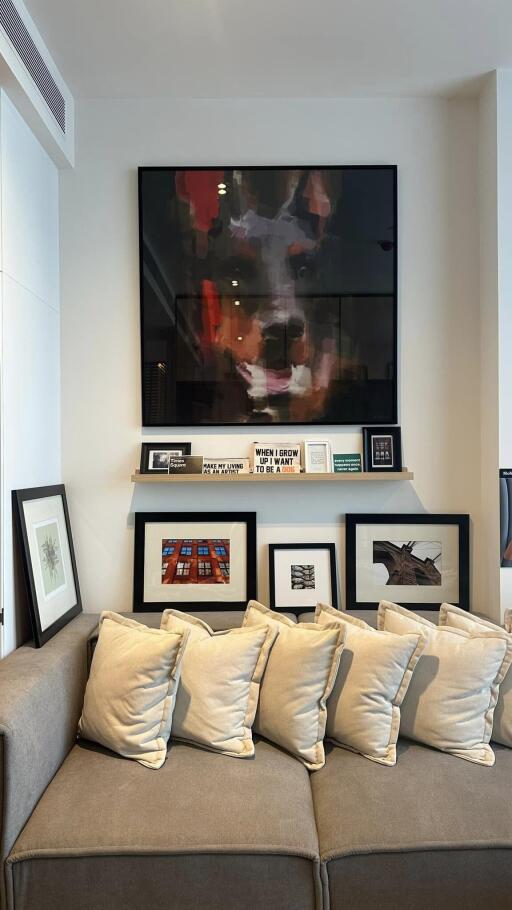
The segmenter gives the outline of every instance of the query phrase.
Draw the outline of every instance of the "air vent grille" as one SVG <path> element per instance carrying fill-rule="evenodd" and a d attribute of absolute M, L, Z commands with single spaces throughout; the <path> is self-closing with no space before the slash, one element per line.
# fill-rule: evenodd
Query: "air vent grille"
<path fill-rule="evenodd" d="M 0 23 L 13 46 L 40 92 L 53 116 L 64 134 L 66 130 L 66 103 L 64 98 L 12 0 L 0 0 Z"/>

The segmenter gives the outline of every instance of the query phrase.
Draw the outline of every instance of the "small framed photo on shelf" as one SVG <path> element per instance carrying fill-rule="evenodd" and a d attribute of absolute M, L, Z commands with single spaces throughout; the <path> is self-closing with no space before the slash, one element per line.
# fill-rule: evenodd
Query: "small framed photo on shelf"
<path fill-rule="evenodd" d="M 413 610 L 437 610 L 444 601 L 469 611 L 469 516 L 464 514 L 346 514 L 346 610 L 363 609 L 377 609 L 380 600 L 392 601 Z"/>
<path fill-rule="evenodd" d="M 256 598 L 256 512 L 155 513 L 137 512 L 135 516 L 134 579 L 134 612 L 163 611 L 166 607 L 175 606 L 182 610 L 245 610 L 248 600 Z"/>
<path fill-rule="evenodd" d="M 325 440 L 311 439 L 304 440 L 304 465 L 305 473 L 328 473 L 332 472 L 331 450 L 329 441 Z"/>
<path fill-rule="evenodd" d="M 402 468 L 401 435 L 401 427 L 362 427 L 364 472 L 385 471 L 400 472 Z"/>
<path fill-rule="evenodd" d="M 285 543 L 269 545 L 269 574 L 270 608 L 298 613 L 314 609 L 319 601 L 338 609 L 336 556 L 335 543 Z"/>
<path fill-rule="evenodd" d="M 12 491 L 13 511 L 19 538 L 31 620 L 35 644 L 39 648 L 82 611 L 82 607 L 69 516 L 64 485 L 51 486 Z"/>
<path fill-rule="evenodd" d="M 141 454 L 140 473 L 165 474 L 169 473 L 169 466 L 172 458 L 180 456 L 186 456 L 191 454 L 191 442 L 160 442 L 154 443 L 150 442 L 148 443 L 142 443 Z"/>

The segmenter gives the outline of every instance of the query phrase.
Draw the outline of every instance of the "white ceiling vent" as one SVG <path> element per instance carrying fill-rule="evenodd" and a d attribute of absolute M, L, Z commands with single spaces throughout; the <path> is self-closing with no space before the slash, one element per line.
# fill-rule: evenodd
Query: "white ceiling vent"
<path fill-rule="evenodd" d="M 39 33 L 22 0 L 0 0 L 0 86 L 5 89 L 49 153 L 60 166 L 73 164 L 74 154 L 74 103 L 73 98 Z"/>
<path fill-rule="evenodd" d="M 0 0 L 0 23 L 40 92 L 52 114 L 63 132 L 66 133 L 66 102 L 50 71 L 12 0 Z"/>

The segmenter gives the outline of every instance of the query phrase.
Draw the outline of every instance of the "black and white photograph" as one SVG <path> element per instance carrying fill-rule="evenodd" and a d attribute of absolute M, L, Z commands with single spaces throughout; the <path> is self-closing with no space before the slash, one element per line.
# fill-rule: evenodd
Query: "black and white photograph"
<path fill-rule="evenodd" d="M 32 628 L 36 647 L 41 647 L 82 610 L 79 586 L 65 488 L 60 485 L 12 491 L 13 509 L 25 577 Z"/>
<path fill-rule="evenodd" d="M 338 608 L 336 548 L 334 543 L 279 543 L 269 545 L 269 581 L 270 605 L 273 609 L 299 613 L 308 610 L 314 610 L 319 601 Z"/>
<path fill-rule="evenodd" d="M 293 564 L 291 567 L 291 584 L 292 590 L 315 590 L 315 566 L 310 564 L 306 565 L 299 565 Z"/>
<path fill-rule="evenodd" d="M 392 471 L 397 472 L 402 470 L 402 454 L 401 431 L 400 427 L 391 427 L 363 427 L 363 463 L 365 472 Z"/>
<path fill-rule="evenodd" d="M 173 458 L 184 456 L 189 456 L 191 453 L 191 442 L 164 442 L 162 443 L 142 443 L 141 450 L 141 454 L 140 473 L 145 473 L 164 474 L 169 472 L 169 468 Z"/>
<path fill-rule="evenodd" d="M 469 516 L 453 514 L 346 514 L 346 597 L 347 609 L 376 609 L 381 600 L 389 600 L 411 609 L 437 610 L 443 602 L 455 604 L 465 610 L 469 610 Z"/>

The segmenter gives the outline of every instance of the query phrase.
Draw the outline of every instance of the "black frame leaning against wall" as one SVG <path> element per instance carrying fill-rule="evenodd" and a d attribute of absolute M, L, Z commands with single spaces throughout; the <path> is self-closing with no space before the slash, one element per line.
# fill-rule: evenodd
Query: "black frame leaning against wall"
<path fill-rule="evenodd" d="M 447 601 L 467 611 L 470 609 L 470 567 L 469 544 L 470 516 L 466 514 L 430 514 L 426 513 L 364 514 L 346 514 L 346 610 L 377 609 L 380 600 L 391 600 L 411 610 L 431 611 L 439 610 L 442 602 Z M 383 563 L 382 552 L 375 553 L 375 546 L 381 544 L 380 551 L 386 543 L 389 551 L 394 549 L 396 557 L 400 561 L 399 545 L 417 544 L 404 538 L 404 531 L 394 532 L 392 527 L 417 526 L 433 528 L 431 538 L 422 538 L 427 556 L 423 561 L 422 575 L 429 576 L 411 584 L 403 578 L 391 586 L 391 572 L 388 582 L 379 581 L 370 578 L 371 567 L 369 552 L 358 546 L 356 529 L 360 526 L 383 526 L 384 541 L 372 539 L 372 564 Z M 447 547 L 447 552 L 441 554 L 439 579 L 435 578 L 434 560 L 428 558 L 428 542 L 432 544 L 440 538 L 437 529 L 444 527 L 457 529 L 457 546 Z M 374 582 L 375 600 L 365 599 L 358 600 L 358 580 L 364 581 L 364 590 L 370 589 Z M 457 579 L 458 597 L 449 596 L 454 590 L 453 578 Z M 418 599 L 413 599 L 416 591 Z M 418 567 L 422 568 L 418 559 Z"/>
<path fill-rule="evenodd" d="M 256 512 L 135 512 L 135 521 L 133 612 L 159 612 L 172 607 L 189 612 L 219 610 L 246 610 L 247 600 L 256 599 L 257 593 L 256 522 Z M 222 544 L 229 524 L 233 526 L 233 539 L 229 539 L 228 585 L 207 583 L 191 584 L 197 597 L 193 600 L 183 596 L 184 586 L 175 580 L 168 586 L 164 581 L 163 565 L 164 559 L 164 541 L 189 545 L 191 550 L 195 547 L 195 558 L 200 559 L 197 544 L 207 545 L 211 538 L 219 538 L 218 543 Z M 153 584 L 150 589 L 162 598 L 158 600 L 146 600 L 146 572 L 148 565 L 152 565 L 153 574 L 162 567 L 162 574 L 157 585 Z M 152 543 L 152 551 L 148 546 L 146 536 L 146 525 L 161 525 L 162 529 L 155 538 L 160 544 Z M 229 591 L 232 578 L 231 568 L 238 561 L 239 570 L 237 576 L 239 581 L 241 573 L 245 583 L 242 592 L 237 582 L 233 591 Z M 245 547 L 236 543 L 237 525 L 245 525 Z M 228 599 L 221 599 L 225 589 Z M 190 526 L 196 526 L 195 532 L 190 532 Z M 208 595 L 214 594 L 216 598 L 208 600 Z M 189 529 L 185 536 L 182 532 L 185 527 Z M 194 558 L 191 552 L 186 556 Z M 235 601 L 238 592 L 241 596 Z"/>
<path fill-rule="evenodd" d="M 303 166 L 294 167 L 139 167 L 139 232 L 142 424 L 149 427 L 265 425 L 376 425 L 397 423 L 397 271 L 398 249 L 396 165 Z M 264 260 L 259 230 L 272 237 L 281 217 L 293 235 L 278 268 Z M 213 193 L 224 187 L 217 212 L 206 206 L 201 225 L 192 220 L 214 181 Z M 298 175 L 298 187 L 291 202 L 283 196 L 283 185 L 290 175 Z M 291 280 L 284 294 L 274 287 L 284 269 Z"/>
<path fill-rule="evenodd" d="M 36 647 L 41 647 L 82 611 L 82 605 L 65 486 L 59 484 L 50 486 L 12 491 L 12 502 L 13 514 L 22 560 L 31 623 Z M 54 533 L 53 561 L 62 568 L 61 585 L 53 584 L 54 590 L 45 591 L 44 562 L 49 553 L 45 552 L 46 542 L 37 540 L 37 531 L 56 526 Z M 37 521 L 26 512 L 38 502 L 40 503 Z M 62 517 L 59 509 L 52 508 L 51 504 L 54 499 L 61 499 Z M 52 619 L 42 619 L 45 600 L 47 610 Z M 49 505 L 45 514 L 44 504 L 47 499 Z M 52 603 L 52 598 L 60 598 Z"/>

